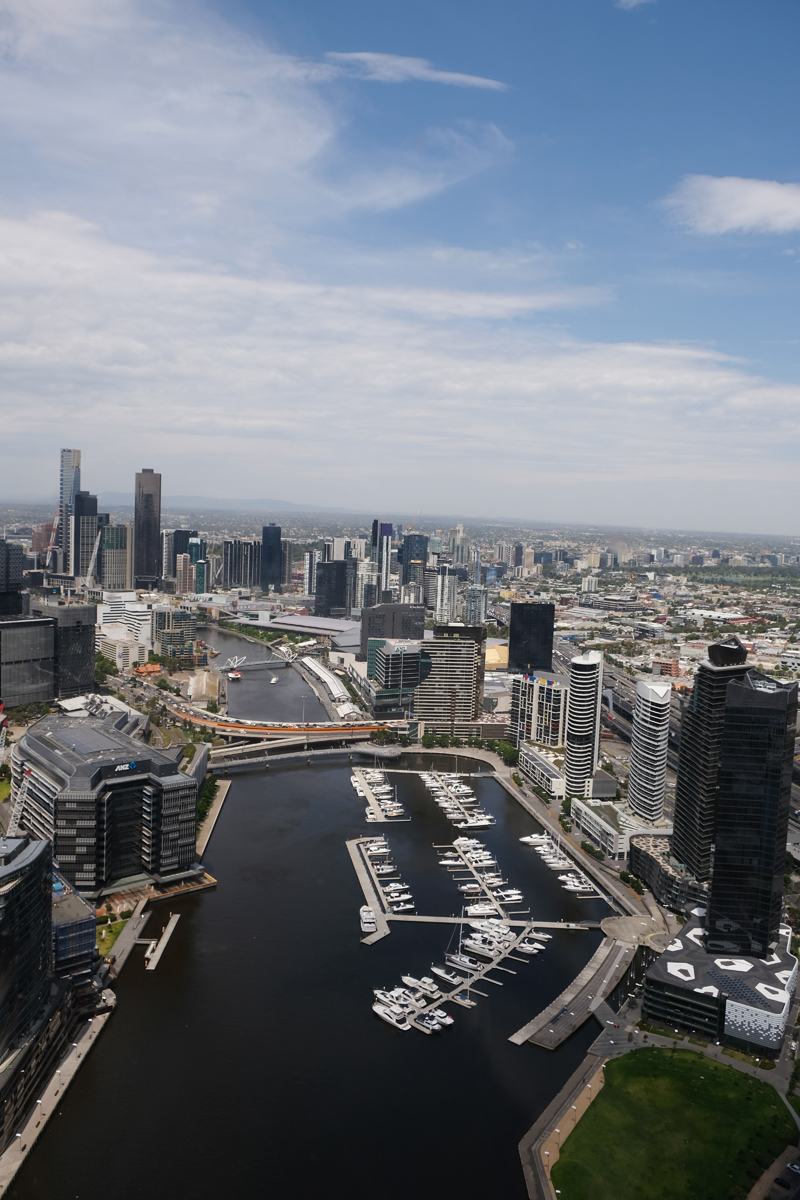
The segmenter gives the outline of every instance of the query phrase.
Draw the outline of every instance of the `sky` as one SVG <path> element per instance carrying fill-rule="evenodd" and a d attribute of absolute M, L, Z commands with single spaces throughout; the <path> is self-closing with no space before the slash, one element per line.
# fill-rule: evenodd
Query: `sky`
<path fill-rule="evenodd" d="M 383 4 L 322 0 L 0 0 L 0 499 L 37 499 L 56 495 L 59 447 L 81 448 L 85 489 L 128 492 L 142 465 L 162 471 L 164 492 L 250 499 L 265 496 L 376 512 L 402 509 L 476 516 L 796 534 L 800 523 L 800 340 L 797 299 L 800 264 L 800 78 L 796 66 L 800 11 L 794 0 L 439 0 Z"/>

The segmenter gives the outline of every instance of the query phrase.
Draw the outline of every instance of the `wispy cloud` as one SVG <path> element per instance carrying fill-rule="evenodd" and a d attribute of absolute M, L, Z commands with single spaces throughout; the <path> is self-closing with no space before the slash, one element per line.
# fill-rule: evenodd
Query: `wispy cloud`
<path fill-rule="evenodd" d="M 717 235 L 731 232 L 786 233 L 800 229 L 800 184 L 734 177 L 716 177 L 705 175 L 692 175 L 684 178 L 663 202 L 679 222 L 698 234 Z"/>
<path fill-rule="evenodd" d="M 624 10 L 631 10 L 641 5 L 655 2 L 655 0 L 615 0 L 615 6 Z"/>
<path fill-rule="evenodd" d="M 361 78 L 386 83 L 399 83 L 413 81 L 429 82 L 455 86 L 499 90 L 507 90 L 507 84 L 483 77 L 436 69 L 426 59 L 371 52 L 327 52 L 326 58 L 344 70 Z"/>

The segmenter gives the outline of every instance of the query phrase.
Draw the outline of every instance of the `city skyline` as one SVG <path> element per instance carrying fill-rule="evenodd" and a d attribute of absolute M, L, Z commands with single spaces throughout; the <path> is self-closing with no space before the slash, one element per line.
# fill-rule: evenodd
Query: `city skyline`
<path fill-rule="evenodd" d="M 446 1 L 396 14 L 343 6 L 335 16 L 308 0 L 301 18 L 266 0 L 147 11 L 141 0 L 88 1 L 65 17 L 57 5 L 5 1 L 8 53 L 0 72 L 5 103 L 0 136 L 9 163 L 0 215 L 0 240 L 14 251 L 3 279 L 3 301 L 16 322 L 0 354 L 4 383 L 5 493 L 31 497 L 50 483 L 43 464 L 60 446 L 78 444 L 98 465 L 93 490 L 103 492 L 151 457 L 152 429 L 162 434 L 161 469 L 179 491 L 194 492 L 198 478 L 234 479 L 244 495 L 282 494 L 321 504 L 396 508 L 406 495 L 428 511 L 531 513 L 546 520 L 624 522 L 632 511 L 649 525 L 762 531 L 798 506 L 797 421 L 800 375 L 791 313 L 800 211 L 794 159 L 796 78 L 788 47 L 796 43 L 798 12 L 784 2 L 759 15 L 740 0 L 725 10 L 726 56 L 717 55 L 719 17 L 713 4 L 576 2 L 521 12 L 508 0 L 492 18 Z M 113 412 L 119 463 L 104 457 L 109 413 Z"/>

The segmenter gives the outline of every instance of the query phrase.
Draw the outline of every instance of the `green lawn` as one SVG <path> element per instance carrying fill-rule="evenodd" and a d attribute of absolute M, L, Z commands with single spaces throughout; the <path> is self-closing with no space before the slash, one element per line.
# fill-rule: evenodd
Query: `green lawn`
<path fill-rule="evenodd" d="M 9 780 L 0 780 L 0 803 L 5 801 L 9 798 L 11 784 Z"/>
<path fill-rule="evenodd" d="M 98 924 L 97 929 L 97 945 L 102 957 L 106 957 L 110 952 L 119 935 L 127 923 L 127 919 L 113 923 L 103 924 Z M 100 936 L 104 932 L 106 936 Z"/>
<path fill-rule="evenodd" d="M 690 1051 L 644 1048 L 606 1064 L 604 1088 L 565 1142 L 552 1174 L 554 1187 L 560 1189 L 562 1200 L 690 1200 L 744 1200 L 754 1182 L 788 1144 L 797 1142 L 797 1128 L 773 1087 Z"/>

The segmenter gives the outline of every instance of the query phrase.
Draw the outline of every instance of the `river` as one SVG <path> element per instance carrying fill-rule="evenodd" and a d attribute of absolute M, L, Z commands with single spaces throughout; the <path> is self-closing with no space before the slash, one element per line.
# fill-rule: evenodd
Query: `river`
<path fill-rule="evenodd" d="M 600 942 L 600 932 L 556 931 L 545 952 L 524 964 L 508 963 L 518 974 L 493 973 L 505 986 L 478 985 L 489 995 L 470 1011 L 450 1005 L 456 1024 L 434 1037 L 392 1030 L 371 1013 L 372 988 L 398 985 L 402 973 L 425 974 L 441 958 L 451 933 L 447 926 L 405 924 L 371 947 L 361 945 L 357 910 L 364 901 L 344 841 L 378 829 L 364 822 L 364 806 L 351 787 L 348 755 L 338 760 L 285 764 L 234 778 L 204 860 L 219 884 L 216 890 L 170 905 L 182 917 L 156 972 L 146 972 L 138 948 L 116 984 L 118 1008 L 11 1189 L 13 1200 L 138 1200 L 143 1197 L 311 1197 L 330 1192 L 355 1200 L 525 1199 L 516 1144 L 582 1059 L 598 1028 L 590 1022 L 554 1053 L 507 1039 L 572 980 Z M 535 822 L 492 778 L 474 779 L 477 795 L 498 822 L 480 836 L 495 853 L 505 877 L 520 888 L 539 919 L 596 919 L 609 912 L 602 900 L 580 901 L 561 889 L 555 876 L 518 837 L 537 828 Z M 431 846 L 453 840 L 454 832 L 415 775 L 393 775 L 411 822 L 381 827 L 420 912 L 446 915 L 459 910 L 460 896 Z M 259 671 L 260 703 L 270 707 L 278 689 Z M 159 931 L 168 916 L 167 905 L 156 908 L 149 931 Z M 405 755 L 398 765 L 420 767 L 420 759 Z"/>

